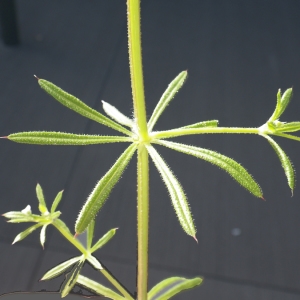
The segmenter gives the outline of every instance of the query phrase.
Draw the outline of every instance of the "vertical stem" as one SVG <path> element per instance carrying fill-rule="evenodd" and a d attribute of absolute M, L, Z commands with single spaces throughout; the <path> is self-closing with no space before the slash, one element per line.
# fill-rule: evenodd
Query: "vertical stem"
<path fill-rule="evenodd" d="M 138 177 L 138 204 L 137 208 L 138 214 L 138 265 L 137 288 L 137 300 L 147 300 L 148 269 L 148 235 L 149 213 L 149 169 L 148 154 L 147 150 L 144 145 L 140 145 L 138 149 L 138 171 L 137 169 Z"/>
<path fill-rule="evenodd" d="M 140 137 L 144 140 L 148 140 L 148 135 L 145 104 L 144 89 L 143 75 L 142 64 L 141 43 L 140 20 L 140 0 L 127 0 L 128 36 L 129 57 L 130 65 L 130 70 L 132 91 L 135 117 L 137 122 L 138 130 Z"/>
<path fill-rule="evenodd" d="M 140 18 L 140 0 L 127 0 L 128 36 L 129 55 L 131 82 L 133 98 L 134 110 L 140 144 L 138 148 L 138 162 L 137 173 L 138 177 L 137 188 L 138 192 L 137 207 L 137 222 L 138 254 L 137 287 L 137 300 L 147 300 L 148 269 L 148 234 L 149 212 L 149 172 L 148 153 L 143 143 L 149 140 L 146 116 L 143 76 L 142 64 L 141 43 Z"/>

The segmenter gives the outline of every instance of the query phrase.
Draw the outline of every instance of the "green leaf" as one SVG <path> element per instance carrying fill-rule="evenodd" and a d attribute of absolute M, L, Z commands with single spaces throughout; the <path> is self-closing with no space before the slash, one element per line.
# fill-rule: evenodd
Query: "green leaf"
<path fill-rule="evenodd" d="M 15 243 L 20 241 L 22 240 L 30 234 L 35 230 L 40 227 L 44 225 L 39 223 L 37 224 L 36 224 L 30 227 L 24 231 L 18 234 L 15 238 L 12 244 L 16 244 Z M 13 223 L 12 221 L 11 223 Z"/>
<path fill-rule="evenodd" d="M 151 132 L 158 119 L 175 95 L 182 86 L 187 77 L 187 71 L 183 71 L 171 82 L 162 96 L 154 110 L 150 119 L 148 123 L 148 128 L 149 132 Z"/>
<path fill-rule="evenodd" d="M 107 115 L 111 117 L 113 119 L 120 124 L 127 126 L 131 128 L 135 125 L 134 124 L 133 120 L 129 118 L 123 114 L 116 108 L 110 104 L 102 100 L 103 108 Z"/>
<path fill-rule="evenodd" d="M 300 130 L 300 122 L 288 122 L 290 123 L 285 123 L 281 125 L 276 127 L 276 132 L 295 132 Z"/>
<path fill-rule="evenodd" d="M 281 91 L 279 88 L 277 95 L 277 101 L 275 109 L 271 117 L 270 117 L 269 121 L 274 121 L 279 118 L 280 114 L 281 102 Z"/>
<path fill-rule="evenodd" d="M 278 119 L 283 113 L 287 107 L 291 99 L 292 95 L 292 88 L 290 88 L 286 90 L 282 96 L 281 97 L 281 93 L 280 88 L 277 94 L 277 104 L 275 110 L 269 120 L 270 121 L 274 121 Z"/>
<path fill-rule="evenodd" d="M 84 264 L 84 260 L 81 260 L 74 265 L 70 273 L 66 275 L 66 278 L 61 287 L 60 293 L 62 298 L 66 297 L 68 295 L 75 285 L 79 276 L 81 270 Z"/>
<path fill-rule="evenodd" d="M 45 224 L 47 225 L 43 225 L 43 226 L 40 233 L 40 241 L 43 248 L 44 250 L 44 246 L 46 239 L 46 229 L 49 224 Z"/>
<path fill-rule="evenodd" d="M 228 157 L 207 149 L 200 148 L 172 142 L 160 140 L 155 142 L 161 145 L 165 146 L 169 148 L 207 161 L 221 168 L 231 175 L 234 179 L 250 192 L 257 197 L 263 198 L 262 192 L 259 186 L 256 182 L 244 167 L 243 167 L 238 163 L 232 159 Z"/>
<path fill-rule="evenodd" d="M 193 279 L 188 279 L 180 277 L 172 277 L 167 279 L 166 279 L 159 283 L 151 289 L 148 293 L 148 300 L 167 300 L 176 295 L 184 290 L 193 288 L 201 284 L 203 280 L 201 278 L 197 277 Z"/>
<path fill-rule="evenodd" d="M 95 243 L 93 247 L 92 247 L 90 251 L 92 252 L 90 253 L 92 253 L 99 249 L 100 248 L 102 248 L 105 244 L 109 242 L 111 238 L 115 235 L 117 228 L 116 228 L 109 230 L 103 237 L 99 239 L 97 243 Z"/>
<path fill-rule="evenodd" d="M 82 256 L 77 256 L 62 263 L 51 269 L 47 272 L 44 275 L 41 279 L 42 280 L 48 280 L 56 277 L 60 275 L 66 271 L 72 265 L 76 263 L 84 257 Z"/>
<path fill-rule="evenodd" d="M 280 113 L 279 117 L 280 117 L 287 107 L 292 97 L 292 88 L 288 88 L 290 89 L 287 89 L 284 93 L 281 98 L 281 104 Z"/>
<path fill-rule="evenodd" d="M 84 232 L 89 224 L 96 216 L 98 212 L 101 208 L 105 202 L 116 183 L 118 182 L 130 160 L 136 150 L 136 144 L 131 144 L 124 152 L 115 163 L 107 173 L 101 178 L 88 198 L 81 211 L 80 212 L 75 225 L 75 230 L 77 234 Z"/>
<path fill-rule="evenodd" d="M 10 211 L 12 212 L 8 212 L 2 215 L 3 217 L 10 218 L 22 218 L 20 219 L 27 218 L 31 218 L 31 216 L 25 213 L 18 211 Z"/>
<path fill-rule="evenodd" d="M 105 297 L 110 299 L 117 300 L 123 300 L 126 299 L 112 290 L 104 286 L 99 283 L 92 280 L 84 276 L 80 275 L 79 275 L 77 280 L 77 284 L 97 294 Z"/>
<path fill-rule="evenodd" d="M 48 211 L 47 208 L 44 196 L 43 191 L 39 183 L 38 185 L 37 183 L 36 188 L 36 193 L 39 203 L 39 209 L 42 214 Z"/>
<path fill-rule="evenodd" d="M 63 190 L 59 192 L 55 198 L 52 204 L 50 212 L 53 213 L 56 211 L 57 207 L 59 204 L 62 198 Z"/>
<path fill-rule="evenodd" d="M 194 124 L 188 125 L 177 129 L 188 129 L 195 128 L 212 127 L 217 127 L 218 125 L 218 120 L 211 120 L 207 121 L 199 122 Z"/>
<path fill-rule="evenodd" d="M 108 118 L 103 115 L 97 111 L 88 106 L 79 99 L 64 91 L 52 83 L 43 79 L 39 79 L 38 82 L 42 89 L 43 89 L 54 98 L 63 105 L 87 118 L 88 118 L 104 125 L 112 128 L 127 135 L 131 136 L 131 132 L 119 124 Z"/>
<path fill-rule="evenodd" d="M 76 134 L 57 132 L 52 132 L 35 131 L 31 132 L 23 132 L 11 134 L 8 137 L 9 140 L 20 143 L 32 144 L 47 145 L 84 145 L 99 144 L 121 142 L 128 142 L 132 141 L 131 138 L 119 136 L 108 136 L 90 135 Z"/>
<path fill-rule="evenodd" d="M 195 238 L 196 230 L 193 221 L 189 206 L 184 192 L 181 185 L 174 175 L 170 169 L 158 153 L 151 145 L 146 146 L 146 147 L 152 159 L 162 178 L 165 183 L 170 195 L 172 202 L 174 208 L 177 215 L 179 221 L 184 231 L 189 235 Z"/>
<path fill-rule="evenodd" d="M 87 259 L 92 266 L 97 270 L 102 270 L 103 268 L 101 264 L 94 256 L 91 255 L 87 257 Z"/>
<path fill-rule="evenodd" d="M 90 249 L 92 244 L 94 234 L 95 220 L 92 220 L 89 225 L 87 229 L 87 249 Z"/>
<path fill-rule="evenodd" d="M 293 195 L 293 191 L 295 187 L 295 172 L 293 168 L 292 164 L 289 158 L 286 154 L 281 148 L 272 138 L 267 135 L 263 134 L 260 134 L 265 138 L 266 138 L 276 153 L 280 161 L 285 173 L 287 180 L 289 186 Z"/>

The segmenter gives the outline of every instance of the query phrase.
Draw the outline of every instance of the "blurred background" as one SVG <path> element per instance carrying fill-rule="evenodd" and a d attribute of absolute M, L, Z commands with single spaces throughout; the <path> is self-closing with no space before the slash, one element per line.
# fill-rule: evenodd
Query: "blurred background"
<path fill-rule="evenodd" d="M 266 201 L 254 197 L 232 180 L 228 174 L 206 162 L 157 146 L 159 151 L 181 182 L 189 199 L 197 230 L 198 244 L 183 232 L 177 220 L 166 189 L 153 165 L 150 171 L 151 198 L 150 209 L 150 264 L 149 287 L 169 276 L 195 277 L 199 275 L 205 278 L 203 285 L 173 299 L 250 299 L 295 300 L 300 298 L 300 208 L 298 187 L 292 197 L 278 158 L 266 140 L 258 136 L 234 135 L 203 135 L 175 139 L 180 141 L 217 151 L 233 158 L 245 166 L 262 187 Z M 260 127 L 271 115 L 275 107 L 278 88 L 294 87 L 294 96 L 281 121 L 300 121 L 300 2 L 296 0 L 254 0 L 250 1 L 190 0 L 142 0 L 142 31 L 144 74 L 148 117 L 169 83 L 181 71 L 188 70 L 189 78 L 157 124 L 155 129 L 162 130 L 216 118 L 221 126 L 246 127 Z M 127 49 L 126 0 L 16 0 L 15 5 L 20 45 L 9 46 L 0 41 L 0 136 L 22 131 L 46 130 L 77 133 L 110 134 L 114 132 L 65 108 L 40 89 L 33 74 L 50 81 L 102 112 L 101 99 L 107 101 L 128 116 L 132 116 L 132 107 Z M 1 213 L 21 209 L 30 204 L 34 213 L 38 213 L 35 185 L 40 183 L 50 204 L 59 190 L 65 190 L 60 208 L 62 218 L 72 230 L 79 210 L 96 183 L 116 160 L 126 145 L 122 144 L 85 146 L 39 146 L 18 144 L 2 139 L 0 149 L 0 209 Z M 45 251 L 39 245 L 39 230 L 11 247 L 14 237 L 30 225 L 26 224 L 7 224 L 3 218 L 0 225 L 0 294 L 16 291 L 58 291 L 64 276 L 47 282 L 38 281 L 47 270 L 78 253 L 57 231 L 48 227 Z M 135 157 L 97 218 L 96 239 L 112 228 L 119 227 L 115 238 L 95 255 L 131 292 L 135 292 L 136 246 L 136 159 Z M 295 169 L 300 171 L 300 142 L 275 138 L 293 161 Z M 83 273 L 108 285 L 99 273 L 86 265 Z"/>

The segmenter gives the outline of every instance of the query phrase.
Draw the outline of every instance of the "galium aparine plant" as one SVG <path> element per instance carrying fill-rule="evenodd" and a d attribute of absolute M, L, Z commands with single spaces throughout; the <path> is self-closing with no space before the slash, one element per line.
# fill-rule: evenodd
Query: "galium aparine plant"
<path fill-rule="evenodd" d="M 172 205 L 183 230 L 197 241 L 196 230 L 187 198 L 181 185 L 166 162 L 155 148 L 157 144 L 176 151 L 202 159 L 222 169 L 253 195 L 263 199 L 263 194 L 259 185 L 243 166 L 231 158 L 211 150 L 170 141 L 171 138 L 186 135 L 211 134 L 256 134 L 266 139 L 275 151 L 280 161 L 292 193 L 295 186 L 295 174 L 291 161 L 272 136 L 283 137 L 299 141 L 300 137 L 290 134 L 300 130 L 300 122 L 283 122 L 279 120 L 292 98 L 292 89 L 287 89 L 283 94 L 278 90 L 275 109 L 272 115 L 262 126 L 250 128 L 226 127 L 219 127 L 217 120 L 204 121 L 165 131 L 155 131 L 155 124 L 187 79 L 187 72 L 183 71 L 173 79 L 161 97 L 149 120 L 146 120 L 146 109 L 143 80 L 140 31 L 140 0 L 127 0 L 129 58 L 134 112 L 134 119 L 130 118 L 121 113 L 118 109 L 106 102 L 102 101 L 106 116 L 88 106 L 79 99 L 46 80 L 37 78 L 40 87 L 61 104 L 83 116 L 115 130 L 118 134 L 113 136 L 76 134 L 70 133 L 39 131 L 15 133 L 4 137 L 14 142 L 43 145 L 83 145 L 113 143 L 128 143 L 127 147 L 114 164 L 98 182 L 83 206 L 76 221 L 74 234 L 60 218 L 60 213 L 57 209 L 63 193 L 59 192 L 49 210 L 41 186 L 37 185 L 36 190 L 40 215 L 33 214 L 29 205 L 23 210 L 9 212 L 3 215 L 12 223 L 31 222 L 35 224 L 19 234 L 12 243 L 20 241 L 36 229 L 41 228 L 40 241 L 43 248 L 46 240 L 46 227 L 51 224 L 71 243 L 79 250 L 80 255 L 64 262 L 51 269 L 43 276 L 42 280 L 49 280 L 70 270 L 61 287 L 61 296 L 65 297 L 70 293 L 75 285 L 80 285 L 98 294 L 111 299 L 166 300 L 186 289 L 192 288 L 201 284 L 202 278 L 198 277 L 191 279 L 176 277 L 166 279 L 156 285 L 148 292 L 147 282 L 148 276 L 149 173 L 149 156 L 156 167 L 169 193 Z M 125 170 L 133 155 L 137 155 L 137 182 L 138 248 L 137 291 L 136 295 L 129 291 L 109 272 L 101 264 L 93 254 L 104 245 L 115 235 L 117 229 L 112 229 L 93 244 L 94 230 L 97 215 Z M 116 292 L 80 274 L 86 260 L 115 286 Z M 87 246 L 83 245 L 76 237 L 87 230 Z"/>

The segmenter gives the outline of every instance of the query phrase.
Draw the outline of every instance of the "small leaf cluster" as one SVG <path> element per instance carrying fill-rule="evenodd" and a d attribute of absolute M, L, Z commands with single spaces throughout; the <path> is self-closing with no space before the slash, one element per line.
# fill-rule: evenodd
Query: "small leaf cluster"
<path fill-rule="evenodd" d="M 13 211 L 3 214 L 3 216 L 9 219 L 8 223 L 16 223 L 33 222 L 38 223 L 28 228 L 24 231 L 18 234 L 15 238 L 12 244 L 22 240 L 38 228 L 42 227 L 40 234 L 40 242 L 43 248 L 46 240 L 46 230 L 47 226 L 53 223 L 61 215 L 61 211 L 56 211 L 56 209 L 61 200 L 63 191 L 59 192 L 55 198 L 52 204 L 50 211 L 48 209 L 45 200 L 42 188 L 38 183 L 36 189 L 36 193 L 39 203 L 38 208 L 40 212 L 40 215 L 32 214 L 31 207 L 30 205 L 27 205 L 26 208 L 20 211 Z"/>

